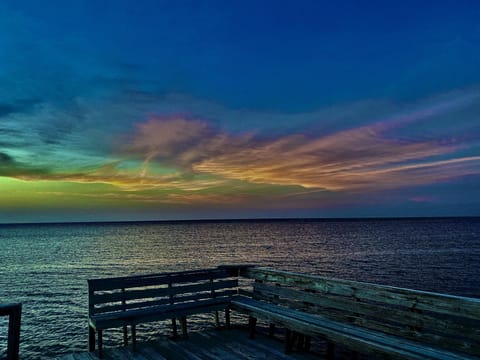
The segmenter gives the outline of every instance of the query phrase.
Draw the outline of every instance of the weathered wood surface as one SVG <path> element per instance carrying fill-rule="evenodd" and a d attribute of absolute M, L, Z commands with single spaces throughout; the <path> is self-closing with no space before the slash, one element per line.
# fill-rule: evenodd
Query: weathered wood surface
<path fill-rule="evenodd" d="M 255 359 L 290 360 L 295 359 L 302 360 L 321 359 L 320 354 L 308 353 L 296 353 L 289 355 L 284 355 L 282 342 L 260 334 L 253 340 L 249 339 L 246 331 L 239 329 L 230 330 L 213 330 L 191 333 L 189 339 L 176 341 L 166 338 L 162 338 L 156 341 L 145 343 L 138 343 L 136 353 L 129 347 L 106 349 L 103 356 L 107 360 L 193 360 L 197 359 L 206 360 L 238 360 Z M 55 360 L 100 360 L 95 353 L 77 353 L 55 358 Z"/>
<path fill-rule="evenodd" d="M 13 304 L 0 304 L 0 316 L 9 316 L 8 327 L 7 360 L 19 360 L 20 331 L 21 325 L 21 315 L 22 305 L 17 303 Z"/>
<path fill-rule="evenodd" d="M 413 340 L 427 351 L 429 346 L 440 349 L 447 354 L 443 357 L 438 350 L 431 358 L 457 358 L 449 352 L 467 354 L 477 357 L 480 353 L 480 299 L 475 299 L 345 280 L 340 280 L 263 268 L 252 268 L 242 269 L 242 275 L 254 280 L 250 296 L 258 300 L 266 301 L 271 306 L 266 308 L 251 306 L 244 308 L 249 315 L 262 317 L 307 334 L 321 334 L 352 348 L 364 352 L 375 349 L 375 342 L 379 345 L 377 333 L 384 334 L 390 338 L 381 337 L 387 353 L 398 346 L 394 343 L 400 341 L 402 347 L 409 347 Z M 328 331 L 332 324 L 344 324 L 343 336 L 338 328 L 334 334 Z M 290 313 L 290 317 L 295 317 L 295 321 L 287 317 L 289 309 L 301 310 L 296 314 Z M 314 319 L 311 314 L 329 319 L 324 322 Z M 364 343 L 357 341 L 360 335 L 372 343 Z M 399 358 L 408 358 L 405 354 L 399 353 Z"/>
<path fill-rule="evenodd" d="M 268 281 L 285 285 L 292 285 L 316 291 L 320 293 L 351 297 L 359 301 L 363 300 L 376 301 L 411 308 L 418 310 L 432 311 L 448 315 L 461 316 L 478 321 L 480 320 L 480 299 L 472 298 L 401 288 L 382 285 L 335 279 L 264 268 L 252 268 L 244 269 L 242 275 L 255 279 Z"/>
<path fill-rule="evenodd" d="M 256 298 L 268 301 L 275 304 L 279 304 L 311 313 L 323 315 L 331 319 L 348 324 L 352 324 L 418 341 L 439 345 L 447 348 L 480 354 L 480 330 L 477 324 L 459 321 L 457 317 L 448 318 L 425 312 L 413 311 L 409 308 L 391 307 L 378 303 L 368 303 L 326 295 L 321 296 L 317 294 L 256 283 Z"/>

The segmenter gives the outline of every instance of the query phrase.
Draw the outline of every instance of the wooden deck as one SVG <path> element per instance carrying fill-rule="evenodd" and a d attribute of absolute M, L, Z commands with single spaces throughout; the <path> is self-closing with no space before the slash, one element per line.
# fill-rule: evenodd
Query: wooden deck
<path fill-rule="evenodd" d="M 104 348 L 104 360 L 159 360 L 164 359 L 187 360 L 209 360 L 220 359 L 230 360 L 261 359 L 283 360 L 290 359 L 308 360 L 322 358 L 321 354 L 312 352 L 307 353 L 295 351 L 287 356 L 284 352 L 284 345 L 280 338 L 270 338 L 264 334 L 257 334 L 255 339 L 249 339 L 247 330 L 238 328 L 228 329 L 213 329 L 190 333 L 188 340 L 180 339 L 175 341 L 163 336 L 159 340 L 143 343 L 137 343 L 137 352 L 132 352 L 131 347 Z M 85 352 L 65 355 L 54 360 L 100 360 L 94 353 Z"/>

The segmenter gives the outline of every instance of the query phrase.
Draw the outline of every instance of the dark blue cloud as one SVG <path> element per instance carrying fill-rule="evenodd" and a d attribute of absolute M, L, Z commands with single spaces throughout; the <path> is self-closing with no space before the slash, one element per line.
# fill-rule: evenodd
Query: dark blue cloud
<path fill-rule="evenodd" d="M 14 101 L 11 103 L 0 103 L 0 118 L 11 114 L 18 113 L 27 112 L 31 110 L 36 103 L 38 103 L 38 99 L 31 99 L 25 100 L 22 99 Z"/>

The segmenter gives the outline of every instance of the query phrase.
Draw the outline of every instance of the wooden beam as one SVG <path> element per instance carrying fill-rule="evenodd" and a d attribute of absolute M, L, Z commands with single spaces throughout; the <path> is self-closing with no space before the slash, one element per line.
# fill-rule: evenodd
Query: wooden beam
<path fill-rule="evenodd" d="M 9 316 L 8 327 L 7 360 L 19 360 L 20 331 L 21 325 L 21 316 L 22 304 L 16 303 L 18 304 L 6 304 L 0 305 L 0 316 Z"/>

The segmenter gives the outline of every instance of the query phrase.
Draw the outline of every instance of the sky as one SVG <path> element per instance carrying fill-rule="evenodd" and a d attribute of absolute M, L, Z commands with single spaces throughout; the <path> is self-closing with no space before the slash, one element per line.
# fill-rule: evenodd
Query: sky
<path fill-rule="evenodd" d="M 476 1 L 283 1 L 37 0 L 1 0 L 0 5 L 0 223 L 31 222 L 153 220 L 240 218 L 326 217 L 467 216 L 480 216 L 480 3 Z"/>

